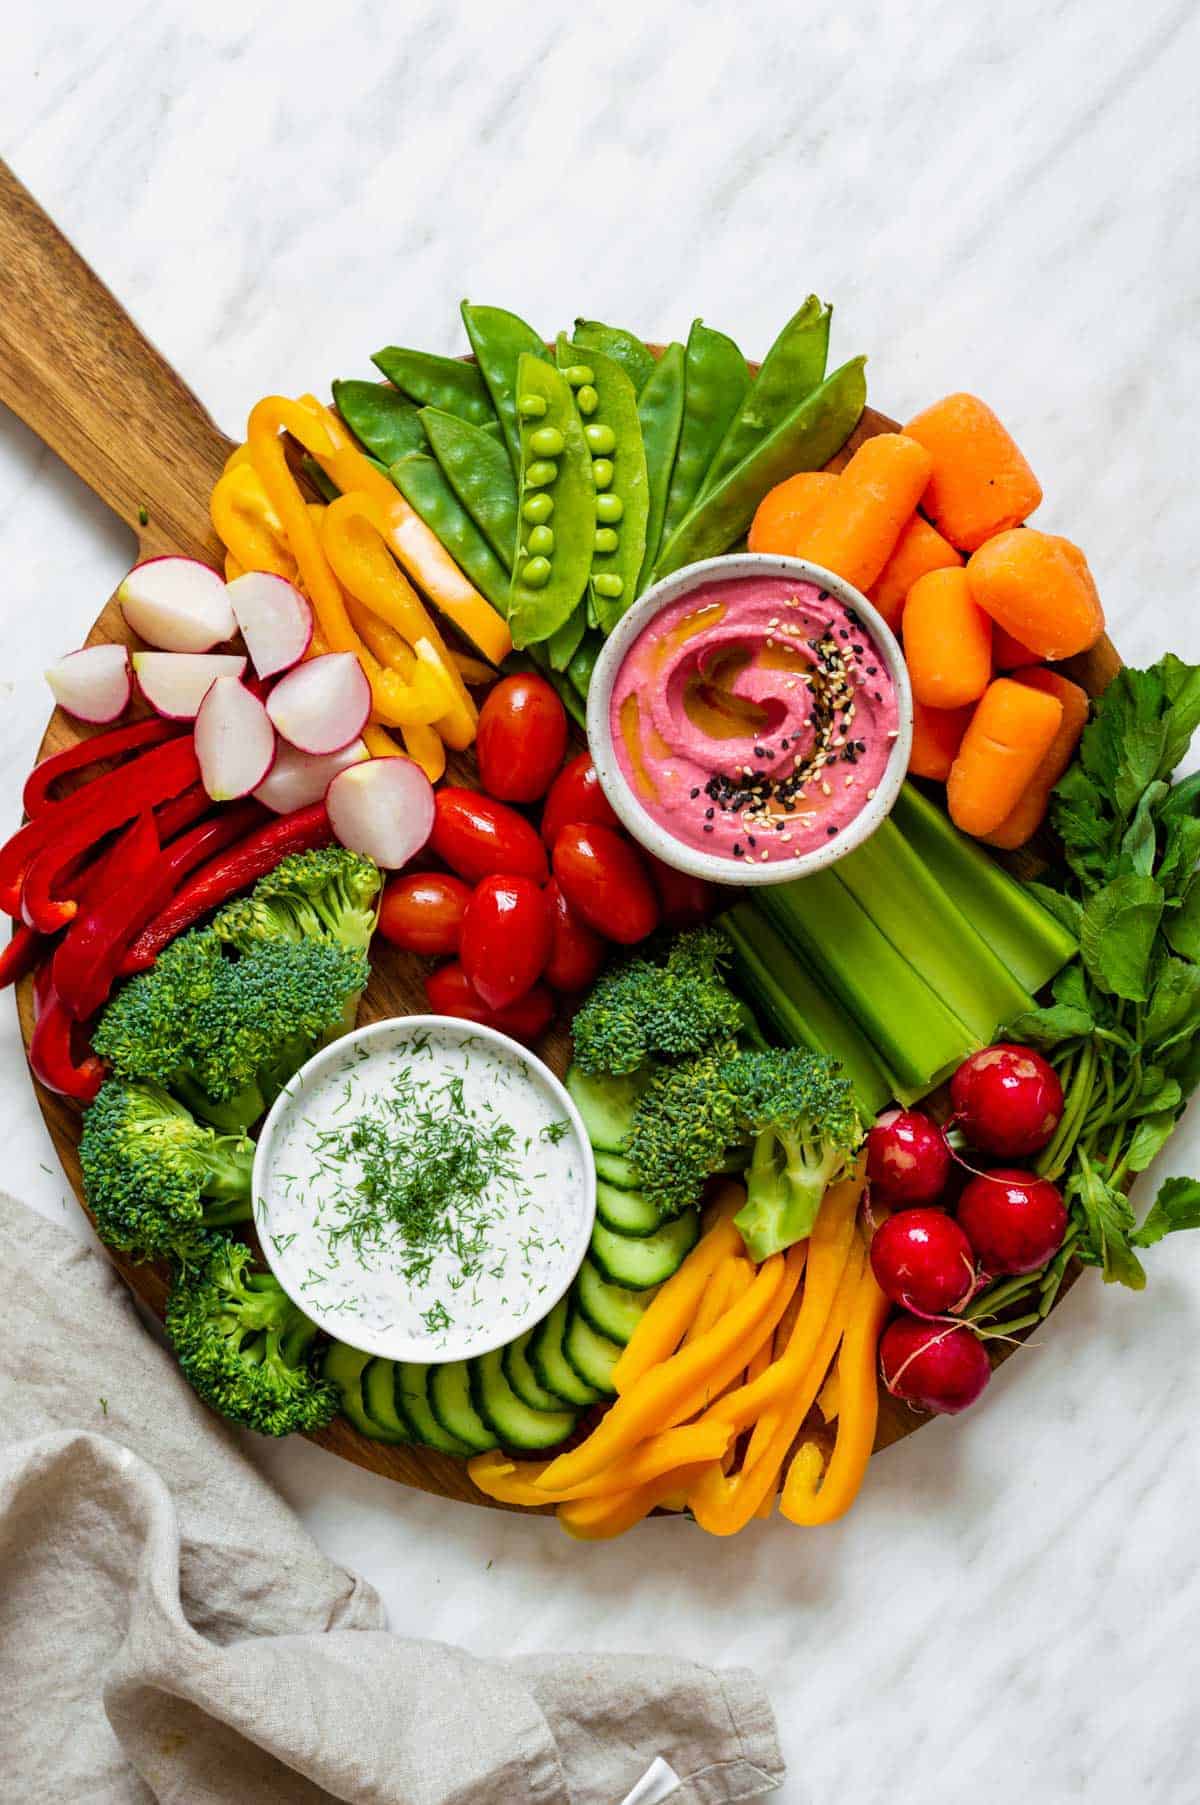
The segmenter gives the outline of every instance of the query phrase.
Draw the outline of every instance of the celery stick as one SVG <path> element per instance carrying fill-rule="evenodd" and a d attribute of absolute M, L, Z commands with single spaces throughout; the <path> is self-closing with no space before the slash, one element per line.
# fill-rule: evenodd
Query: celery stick
<path fill-rule="evenodd" d="M 971 1033 L 897 951 L 831 868 L 787 884 L 764 888 L 755 902 L 865 1032 L 894 1078 L 898 1096 L 906 1103 L 924 1095 L 983 1041 Z"/>
<path fill-rule="evenodd" d="M 989 1043 L 1001 1026 L 1032 1006 L 1034 1000 L 949 896 L 893 822 L 886 819 L 866 842 L 838 862 L 835 873 L 899 953 L 972 1033 Z"/>
<path fill-rule="evenodd" d="M 905 783 L 890 818 L 951 899 L 1017 979 L 1030 993 L 1038 991 L 1079 951 L 1073 937 L 1032 895 L 978 844 L 958 832 L 939 807 L 912 784 Z"/>
<path fill-rule="evenodd" d="M 740 903 L 722 917 L 721 924 L 734 948 L 734 980 L 767 1028 L 786 1044 L 829 1055 L 839 1062 L 852 1085 L 862 1113 L 870 1121 L 896 1093 L 893 1081 L 885 1072 L 868 1040 L 862 1035 L 852 1018 L 839 1009 L 767 919 L 747 902 Z"/>

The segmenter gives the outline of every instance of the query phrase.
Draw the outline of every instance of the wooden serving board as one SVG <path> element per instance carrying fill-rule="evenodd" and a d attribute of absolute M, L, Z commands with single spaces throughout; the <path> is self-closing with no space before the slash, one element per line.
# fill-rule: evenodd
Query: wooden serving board
<path fill-rule="evenodd" d="M 7 168 L 0 161 L 0 266 L 6 277 L 0 324 L 0 399 L 45 441 L 136 534 L 139 559 L 176 551 L 220 565 L 223 555 L 208 518 L 208 496 L 234 443 L 222 434 L 195 397 Z M 493 1504 L 473 1487 L 461 1462 L 426 1449 L 372 1443 L 340 1417 L 311 1440 L 366 1469 L 435 1494 L 479 1504 Z M 425 1011 L 425 962 L 378 942 L 372 952 L 372 979 L 359 1014 L 361 1022 Z M 32 1080 L 38 1103 L 70 1183 L 84 1208 L 78 1149 L 81 1121 L 79 1109 Z M 160 1318 L 169 1286 L 165 1268 L 134 1263 L 109 1251 L 125 1282 Z M 925 1419 L 882 1392 L 877 1450 L 920 1427 Z M 1099 694 L 1120 664 L 1106 639 L 1071 670 L 1092 694 Z M 87 736 L 88 730 L 55 709 L 38 751 L 41 758 Z M 87 642 L 133 642 L 115 598 L 110 598 L 93 625 Z M 830 467 L 839 469 L 862 439 L 895 428 L 894 422 L 868 408 L 850 442 Z M 538 1051 L 561 1076 L 569 1058 L 569 1037 L 559 1026 L 546 1036 Z M 32 1031 L 32 980 L 19 988 L 18 1007 L 26 1046 Z M 451 754 L 449 780 L 475 785 L 473 757 Z"/>

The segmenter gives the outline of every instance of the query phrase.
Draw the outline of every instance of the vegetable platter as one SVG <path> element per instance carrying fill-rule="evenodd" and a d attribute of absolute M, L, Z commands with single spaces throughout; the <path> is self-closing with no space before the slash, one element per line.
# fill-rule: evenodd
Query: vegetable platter
<path fill-rule="evenodd" d="M 128 1284 L 166 1320 L 185 1371 L 210 1403 L 268 1434 L 297 1429 L 358 1464 L 440 1495 L 558 1514 L 582 1538 L 615 1534 L 663 1504 L 724 1535 L 770 1509 L 781 1476 L 785 1516 L 820 1523 L 850 1504 L 868 1454 L 926 1421 L 910 1404 L 962 1409 L 1089 1262 L 1136 1288 L 1144 1279 L 1134 1250 L 1195 1222 L 1194 1185 L 1172 1180 L 1138 1232 L 1121 1189 L 1163 1143 L 1192 1085 L 1191 791 L 1166 781 L 1191 735 L 1194 678 L 1176 660 L 1130 682 L 1075 756 L 1089 705 L 1120 671 L 1082 553 L 1024 523 L 1041 492 L 999 421 L 971 397 L 948 397 L 900 429 L 865 406 L 861 358 L 825 377 L 828 310 L 809 298 L 759 367 L 703 324 L 666 351 L 590 321 L 548 346 L 511 314 L 463 305 L 475 364 L 390 348 L 375 359 L 396 387 L 335 383 L 336 412 L 311 397 L 258 403 L 242 448 L 227 440 L 7 171 L 1 172 L 0 249 L 22 278 L 0 330 L 0 394 L 138 534 L 140 559 L 79 653 L 55 666 L 43 779 L 71 769 L 88 720 L 127 762 L 121 781 L 55 817 L 70 829 L 47 864 L 37 824 L 47 784 L 30 777 L 31 858 L 7 879 L 29 957 L 19 1002 L 40 1104 L 67 1172 Z M 249 1218 L 250 1130 L 315 1048 L 344 1031 L 356 1019 L 464 1015 L 528 1042 L 566 1085 L 593 1146 L 599 1203 L 588 1259 L 552 1313 L 475 1359 L 404 1365 L 319 1336 L 289 1290 L 221 1232 Z M 739 722 L 752 760 L 686 789 L 697 846 L 719 825 L 731 862 L 819 854 L 757 904 L 683 884 L 624 835 L 583 754 L 583 703 L 605 669 L 604 642 L 638 595 L 696 562 L 717 588 L 658 636 L 659 659 L 746 602 L 719 563 L 748 531 L 752 573 L 782 553 L 784 588 L 764 589 L 766 659 L 794 690 L 803 630 L 814 746 L 775 771 L 771 711 L 710 677 L 727 651 L 691 671 L 688 716 L 727 738 Z M 352 1158 L 373 1212 L 341 1225 L 360 1258 L 386 1216 L 425 1233 L 436 1172 L 509 1182 L 512 1133 L 463 1113 L 462 1079 L 414 1098 L 408 1075 L 377 1120 L 324 1131 L 318 1175 Z M 946 785 L 950 816 L 1026 878 L 1056 853 L 1034 834 L 1052 800 L 1071 860 L 1066 883 L 1025 889 L 953 831 L 932 794 L 907 787 L 891 822 L 830 870 L 827 846 L 861 806 L 860 763 L 897 740 L 912 775 Z M 204 1211 L 172 1166 L 175 1205 L 144 1204 L 146 1124 L 157 1145 L 204 1149 Z M 630 684 L 612 715 L 630 783 L 649 795 L 659 743 Z M 104 867 L 134 858 L 150 822 L 149 887 L 177 875 L 156 905 L 112 901 Z M 898 695 L 870 658 L 905 608 Z M 162 1024 L 195 1007 L 209 1040 L 163 1049 Z M 126 647 L 159 729 L 129 720 Z M 489 688 L 514 641 L 536 673 Z M 82 940 L 60 894 L 82 859 Z M 938 1211 L 953 1158 L 967 1175 L 954 1217 Z M 882 1002 L 896 982 L 918 1007 L 908 1030 Z M 937 953 L 912 941 L 922 910 L 944 930 Z M 1071 1204 L 1049 1179 L 993 1162 L 1036 1153 Z M 75 1056 L 59 989 L 96 1052 Z M 726 1470 L 741 1432 L 756 1486 Z M 917 709 L 911 757 L 902 731 L 909 678 Z M 542 1124 L 548 1155 L 571 1132 L 567 1118 Z M 420 1317 L 432 1337 L 450 1322 L 439 1300 Z M 572 1034 L 551 992 L 583 1003 Z M 460 1284 L 481 1265 L 459 1236 Z M 417 1293 L 436 1255 L 403 1268 Z M 418 954 L 462 954 L 432 971 Z"/>

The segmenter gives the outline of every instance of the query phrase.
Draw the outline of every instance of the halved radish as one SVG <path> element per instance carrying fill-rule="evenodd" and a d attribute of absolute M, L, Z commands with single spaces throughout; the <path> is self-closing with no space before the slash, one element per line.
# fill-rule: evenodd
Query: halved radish
<path fill-rule="evenodd" d="M 266 704 L 270 717 L 281 736 L 300 751 L 320 756 L 337 751 L 358 737 L 367 722 L 371 705 L 370 685 L 355 653 L 328 653 L 308 661 L 288 673 L 273 688 Z"/>
<path fill-rule="evenodd" d="M 290 669 L 302 659 L 310 644 L 313 630 L 312 610 L 308 602 L 291 583 L 281 576 L 265 572 L 247 571 L 227 586 L 227 596 L 256 672 L 263 679 Z"/>
<path fill-rule="evenodd" d="M 203 653 L 234 635 L 236 625 L 223 578 L 209 566 L 189 558 L 170 556 L 149 560 L 131 569 L 116 594 L 129 626 L 152 647 L 174 652 Z"/>
<path fill-rule="evenodd" d="M 132 665 L 142 694 L 149 705 L 159 714 L 169 719 L 194 720 L 206 692 L 219 677 L 229 676 L 239 680 L 243 675 L 248 661 L 242 654 L 199 654 L 139 651 L 132 655 Z"/>
<path fill-rule="evenodd" d="M 275 761 L 265 780 L 254 791 L 254 798 L 276 813 L 285 814 L 320 801 L 324 796 L 332 779 L 343 769 L 367 759 L 370 754 L 360 737 L 334 753 L 317 756 L 301 752 L 282 740 L 278 742 Z"/>
<path fill-rule="evenodd" d="M 68 713 L 88 723 L 101 724 L 115 720 L 129 703 L 131 689 L 128 651 L 124 645 L 98 644 L 70 653 L 46 670 L 45 675 L 57 703 Z"/>
<path fill-rule="evenodd" d="M 195 721 L 194 742 L 204 788 L 215 801 L 231 800 L 249 794 L 265 779 L 275 758 L 276 737 L 264 705 L 234 676 L 219 676 L 211 685 L 201 702 Z"/>
<path fill-rule="evenodd" d="M 368 856 L 385 869 L 400 869 L 425 846 L 435 820 L 433 787 L 420 767 L 408 758 L 397 756 L 360 762 L 342 771 L 332 780 L 326 793 L 326 807 L 335 836 L 345 847 Z"/>

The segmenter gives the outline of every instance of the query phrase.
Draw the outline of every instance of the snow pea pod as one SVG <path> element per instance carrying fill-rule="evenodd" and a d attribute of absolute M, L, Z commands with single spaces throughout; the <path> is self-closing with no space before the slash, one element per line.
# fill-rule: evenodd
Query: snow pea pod
<path fill-rule="evenodd" d="M 548 640 L 571 619 L 587 588 L 594 548 L 596 495 L 592 472 L 592 459 L 571 385 L 544 353 L 522 353 L 517 361 L 512 401 L 519 428 L 520 532 L 507 618 L 516 648 Z"/>
<path fill-rule="evenodd" d="M 418 416 L 434 454 L 457 497 L 508 570 L 512 569 L 518 534 L 518 501 L 516 481 L 504 446 L 486 432 L 456 416 L 433 408 L 422 408 Z"/>
<path fill-rule="evenodd" d="M 482 426 L 495 421 L 495 412 L 482 376 L 476 366 L 458 359 L 397 347 L 387 347 L 373 355 L 372 361 L 395 387 L 417 404 L 435 406 Z"/>
<path fill-rule="evenodd" d="M 513 468 L 519 471 L 521 458 L 521 436 L 516 412 L 518 361 L 523 355 L 550 361 L 545 345 L 536 332 L 515 314 L 500 308 L 477 305 L 464 301 L 460 310 L 470 343 L 500 425 Z"/>
<path fill-rule="evenodd" d="M 398 489 L 474 585 L 502 615 L 507 615 L 509 600 L 509 574 L 455 494 L 437 461 L 427 453 L 409 452 L 390 467 L 389 474 Z"/>
<path fill-rule="evenodd" d="M 587 351 L 560 335 L 556 347 L 557 363 L 574 390 L 592 460 L 593 481 L 596 491 L 596 528 L 590 580 L 590 621 L 608 634 L 634 599 L 644 556 L 649 503 L 647 466 L 635 390 L 627 373 L 617 361 L 599 350 Z"/>
<path fill-rule="evenodd" d="M 689 513 L 667 543 L 654 569 L 656 579 L 689 563 L 725 552 L 747 529 L 762 498 L 772 486 L 798 471 L 820 469 L 836 454 L 856 425 L 866 401 L 865 358 L 859 356 L 842 366 L 805 398 Z"/>
<path fill-rule="evenodd" d="M 366 450 L 388 466 L 410 451 L 426 449 L 425 436 L 416 407 L 393 388 L 376 382 L 353 380 L 336 380 L 332 385 L 334 402 L 344 422 Z"/>
<path fill-rule="evenodd" d="M 589 628 L 589 609 L 586 601 L 581 601 L 566 622 L 556 630 L 545 643 L 551 666 L 556 672 L 567 672 Z"/>
<path fill-rule="evenodd" d="M 576 318 L 573 341 L 579 347 L 604 353 L 622 366 L 636 390 L 639 394 L 654 369 L 656 360 L 644 343 L 634 335 L 622 328 L 609 326 L 601 322 Z"/>
<path fill-rule="evenodd" d="M 604 642 L 602 636 L 596 632 L 588 632 L 570 661 L 567 674 L 578 695 L 586 701 L 593 672 Z"/>
<path fill-rule="evenodd" d="M 744 399 L 751 380 L 747 363 L 733 340 L 697 319 L 692 325 L 686 347 L 684 413 L 663 528 L 663 538 L 668 542 L 693 504 L 720 443 Z"/>
<path fill-rule="evenodd" d="M 806 396 L 824 379 L 832 310 L 811 294 L 778 334 L 718 448 L 697 497 L 707 495 Z"/>
<path fill-rule="evenodd" d="M 675 340 L 666 348 L 638 397 L 638 411 L 648 468 L 648 511 L 645 554 L 636 587 L 637 595 L 647 587 L 660 547 L 670 485 L 678 447 L 684 408 L 685 372 L 685 352 L 682 344 Z"/>

